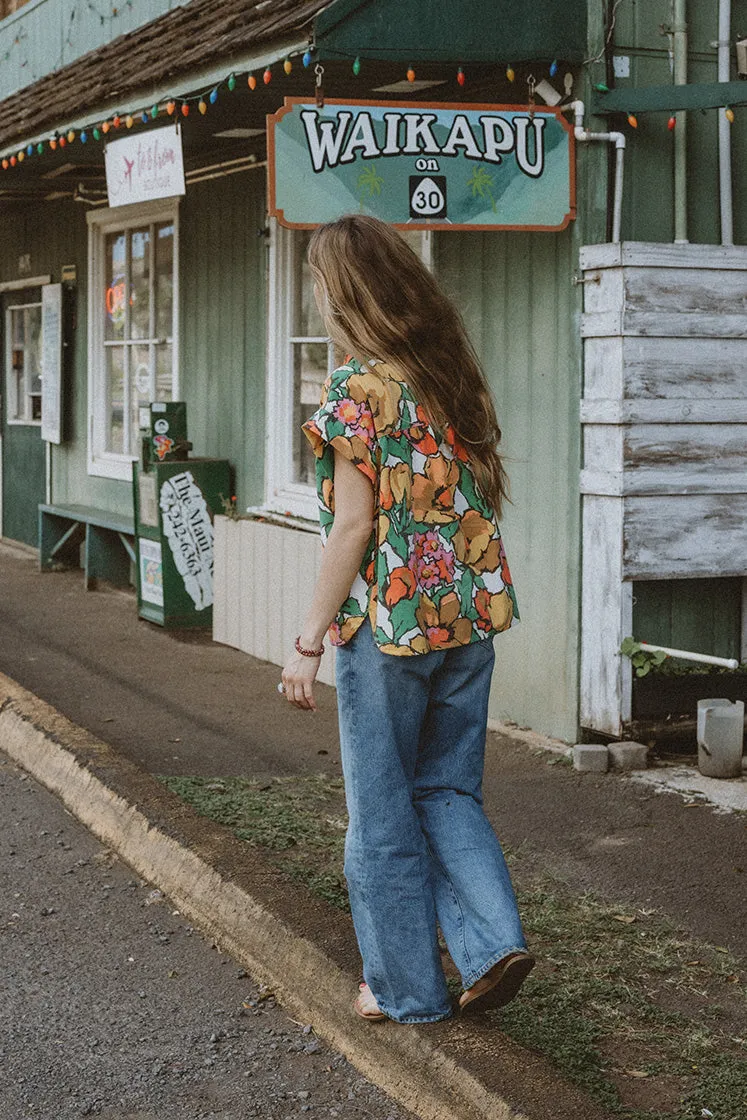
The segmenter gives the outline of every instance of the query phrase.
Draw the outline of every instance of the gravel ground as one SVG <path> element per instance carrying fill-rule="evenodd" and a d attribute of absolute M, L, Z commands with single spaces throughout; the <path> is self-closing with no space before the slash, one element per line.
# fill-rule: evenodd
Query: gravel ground
<path fill-rule="evenodd" d="M 234 962 L 183 920 L 172 904 L 87 831 L 55 797 L 0 754 L 0 943 L 3 947 L 0 980 L 0 1120 L 64 1119 L 95 1115 L 106 1120 L 243 1120 L 254 1117 L 283 1120 L 306 1115 L 344 1119 L 405 1120 L 406 1114 L 317 1038 L 309 1025 L 296 1023 Z"/>

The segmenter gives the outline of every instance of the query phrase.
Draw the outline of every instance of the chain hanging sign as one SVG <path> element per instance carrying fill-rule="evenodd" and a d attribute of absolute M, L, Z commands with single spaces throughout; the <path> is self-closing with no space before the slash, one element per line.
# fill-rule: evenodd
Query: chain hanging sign
<path fill-rule="evenodd" d="M 324 100 L 322 105 L 299 98 L 286 98 L 283 108 L 267 118 L 270 213 L 287 228 L 311 228 L 350 212 L 368 213 L 401 228 L 561 230 L 575 217 L 575 168 L 571 126 L 556 109 L 517 106 Z"/>

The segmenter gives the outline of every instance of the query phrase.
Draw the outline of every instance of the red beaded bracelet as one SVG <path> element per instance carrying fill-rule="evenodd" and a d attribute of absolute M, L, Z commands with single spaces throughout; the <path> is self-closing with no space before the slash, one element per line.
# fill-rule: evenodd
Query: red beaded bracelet
<path fill-rule="evenodd" d="M 303 648 L 300 644 L 300 635 L 296 638 L 295 645 L 296 652 L 305 657 L 320 657 L 325 653 L 325 648 L 323 644 L 319 650 L 308 650 Z"/>

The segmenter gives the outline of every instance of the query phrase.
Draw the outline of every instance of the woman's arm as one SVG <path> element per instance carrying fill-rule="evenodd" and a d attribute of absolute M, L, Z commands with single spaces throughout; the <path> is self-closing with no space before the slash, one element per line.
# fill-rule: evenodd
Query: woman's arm
<path fill-rule="evenodd" d="M 335 510 L 333 526 L 325 546 L 319 575 L 308 611 L 301 630 L 300 645 L 307 649 L 319 649 L 326 633 L 344 601 L 348 598 L 353 581 L 361 566 L 372 531 L 374 512 L 374 494 L 371 482 L 354 464 L 334 449 L 334 494 Z M 313 694 L 313 683 L 319 670 L 320 658 L 305 657 L 294 651 L 287 661 L 282 673 L 287 699 L 301 709 L 317 710 Z"/>

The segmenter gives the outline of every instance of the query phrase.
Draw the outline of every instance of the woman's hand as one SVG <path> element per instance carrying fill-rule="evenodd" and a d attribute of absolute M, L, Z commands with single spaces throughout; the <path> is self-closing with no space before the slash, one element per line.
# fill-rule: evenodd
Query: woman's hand
<path fill-rule="evenodd" d="M 288 701 L 303 710 L 317 711 L 317 707 L 313 694 L 313 683 L 317 676 L 321 661 L 320 657 L 307 657 L 294 652 L 288 659 L 282 673 L 282 681 L 285 688 L 285 694 Z"/>

